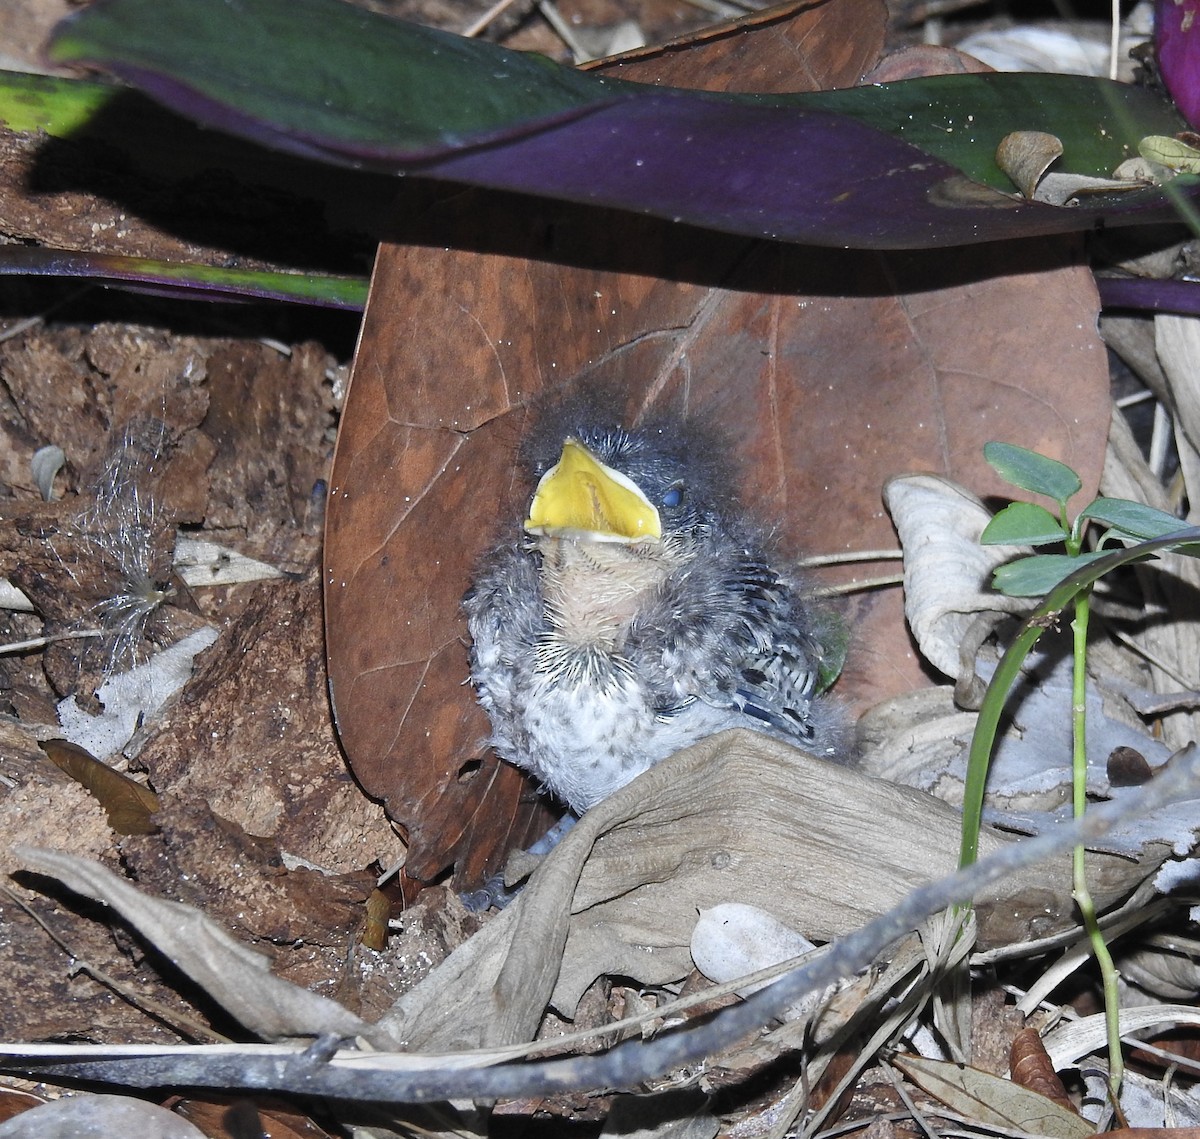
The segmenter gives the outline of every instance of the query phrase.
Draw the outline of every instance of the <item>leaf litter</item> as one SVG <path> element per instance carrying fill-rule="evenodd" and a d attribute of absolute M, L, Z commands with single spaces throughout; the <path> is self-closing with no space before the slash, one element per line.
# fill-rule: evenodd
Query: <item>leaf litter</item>
<path fill-rule="evenodd" d="M 573 1011 L 582 1027 L 594 1021 L 593 1035 L 635 1032 L 653 1038 L 678 1016 L 667 1001 L 691 973 L 690 938 L 699 908 L 707 908 L 719 891 L 741 902 L 757 899 L 765 912 L 820 940 L 853 930 L 934 873 L 929 851 L 942 851 L 949 870 L 955 845 L 955 815 L 931 798 L 849 774 L 851 785 L 834 793 L 833 776 L 820 765 L 809 769 L 797 790 L 797 771 L 806 771 L 806 760 L 757 741 L 722 741 L 722 750 L 697 757 L 678 757 L 682 770 L 658 768 L 658 792 L 641 787 L 591 820 L 592 835 L 586 830 L 545 863 L 539 878 L 516 905 L 469 936 L 478 923 L 456 911 L 452 893 L 428 889 L 402 922 L 432 934 L 412 952 L 432 959 L 463 943 L 440 968 L 422 981 L 398 959 L 405 952 L 393 945 L 384 957 L 357 956 L 361 976 L 356 986 L 342 964 L 352 954 L 354 913 L 373 881 L 363 870 L 387 850 L 390 864 L 400 846 L 378 813 L 345 776 L 321 695 L 319 614 L 315 588 L 303 580 L 263 585 L 253 598 L 227 602 L 217 614 L 223 619 L 222 636 L 166 719 L 136 744 L 126 762 L 168 797 L 161 836 L 114 840 L 97 810 L 94 824 L 77 834 L 77 824 L 86 813 L 78 798 L 65 797 L 71 826 L 55 832 L 51 842 L 107 864 L 112 881 L 124 888 L 128 879 L 168 900 L 167 904 L 193 903 L 203 924 L 215 917 L 235 930 L 239 940 L 275 955 L 277 974 L 321 993 L 336 992 L 342 1013 L 323 1005 L 316 1016 L 305 990 L 276 989 L 286 1012 L 282 1035 L 306 1038 L 325 1030 L 361 1032 L 386 1047 L 403 1039 L 440 1048 L 562 1031 L 563 1015 Z M 287 508 L 275 515 L 290 527 L 287 569 L 299 574 L 312 545 L 303 477 L 283 475 L 288 491 L 279 494 L 281 476 L 304 450 L 294 446 L 285 459 L 263 442 L 278 422 L 287 422 L 285 402 L 262 401 L 251 367 L 273 376 L 281 394 L 322 389 L 325 369 L 289 371 L 281 378 L 271 356 L 250 348 L 225 346 L 206 358 L 210 370 L 234 382 L 217 391 L 210 374 L 205 380 L 222 410 L 210 420 L 193 422 L 233 469 L 213 481 L 207 507 L 221 537 L 237 537 L 236 548 L 276 561 L 284 544 L 265 521 L 282 502 Z M 780 1029 L 740 1051 L 650 1087 L 658 1094 L 612 1100 L 611 1116 L 644 1120 L 652 1114 L 648 1101 L 668 1103 L 660 1134 L 689 1116 L 701 1129 L 757 1120 L 781 1133 L 803 1107 L 808 1084 L 833 1057 L 824 1042 L 808 1055 L 809 1069 L 788 1091 L 774 1084 L 754 1106 L 729 1109 L 727 1089 L 739 1087 L 779 1057 L 799 1055 L 805 1046 L 802 1028 L 780 1035 Z M 871 1030 L 863 1060 L 881 1043 L 906 1027 L 924 1003 L 931 977 L 945 964 L 933 947 L 947 942 L 928 930 L 929 949 L 912 942 L 849 987 L 838 1028 L 867 1021 Z M 1009 882 L 1010 891 L 999 904 L 983 908 L 978 960 L 1024 953 L 1046 954 L 1054 944 L 1071 944 L 1070 907 L 1062 876 Z M 71 978 L 42 1008 L 55 1008 L 60 1021 L 53 1027 L 43 1013 L 36 1030 L 14 1018 L 12 1035 L 49 1037 L 83 1024 L 92 1038 L 177 1040 L 146 1020 L 95 1016 L 96 998 L 80 1000 L 80 982 Z M 255 1021 L 244 1026 L 260 1038 L 280 1034 L 281 1024 L 253 1012 L 263 977 L 261 957 L 247 959 L 237 943 L 216 937 L 218 970 L 211 980 L 217 998 Z M 874 328 L 883 344 L 892 343 L 896 322 L 920 321 L 922 306 L 942 321 L 958 302 L 952 286 L 942 293 L 907 295 L 903 305 L 858 309 L 850 323 Z M 1188 674 L 1188 643 L 1177 622 L 1162 622 L 1130 634 L 1136 639 L 1154 637 L 1156 649 L 1166 648 L 1146 671 L 1158 691 L 1198 682 Z M 1169 852 L 1170 842 L 1153 843 L 1140 864 L 1119 856 L 1098 854 L 1093 888 L 1114 902 L 1129 893 Z M 72 941 L 92 943 L 98 957 L 109 958 L 117 946 L 119 968 L 143 985 L 150 973 L 121 935 L 50 909 L 48 913 Z M 504 374 L 530 386 L 542 381 L 533 362 L 551 359 L 566 370 L 570 356 L 547 345 L 538 352 L 510 343 L 498 346 Z M 1075 270 L 1061 271 L 1058 279 L 1038 269 L 1020 287 L 1031 293 L 1032 307 L 1042 307 L 1057 287 L 1075 297 L 1086 279 Z M 1118 485 L 1158 486 L 1128 452 L 1118 464 L 1111 452 L 1104 471 L 1106 494 L 1130 493 Z M 935 391 L 959 370 L 976 372 L 1001 346 L 976 341 L 965 360 L 947 359 L 930 370 Z M 309 456 L 297 468 L 320 472 L 329 423 L 319 415 L 304 424 Z M 61 870 L 69 883 L 107 882 L 104 871 L 30 855 L 28 865 Z M 860 526 L 864 513 L 888 536 L 880 508 L 839 488 L 851 526 Z M 33 766 L 39 757 L 14 749 L 23 791 L 44 787 L 62 788 Z M 457 412 L 467 403 L 476 423 L 488 426 L 505 405 L 470 396 L 455 406 L 453 391 L 450 406 Z M 1022 401 L 1046 398 L 1032 362 L 1015 369 Z M 860 1093 L 876 1108 L 887 1101 L 892 1086 L 876 1072 L 860 1082 Z M 254 444 L 240 481 L 236 473 L 243 410 L 249 407 Z M 204 956 L 203 942 L 165 930 L 149 938 L 164 951 L 191 947 Z M 133 915 L 154 912 L 154 900 L 122 890 L 126 919 L 139 926 L 143 919 Z M 757 467 L 755 477 L 784 489 L 782 499 L 804 497 L 788 484 L 792 474 Z M 718 1121 L 703 1104 L 685 1095 L 671 1101 L 668 1091 L 688 1086 L 699 1087 L 724 1114 Z M 514 428 L 501 426 L 491 428 L 502 444 L 495 462 L 502 483 Z M 550 1099 L 539 1100 L 539 1109 L 586 1116 L 584 1101 Z M 642 1009 L 640 1026 L 614 1030 L 607 1025 L 619 1008 Z M 1096 435 L 1081 431 L 1076 451 L 1061 456 L 1083 469 Z M 1096 345 L 1085 340 L 1057 368 L 1074 372 Z M 1063 396 L 1107 417 L 1108 410 L 1092 386 L 1086 395 Z M 927 1027 L 916 1033 L 915 1047 L 938 1054 L 945 1048 Z M 1185 738 L 1190 730 L 1189 711 L 1168 716 L 1172 738 Z M 880 460 L 876 494 L 885 476 L 899 474 L 905 466 L 890 455 Z M 970 287 L 968 312 L 994 302 L 976 282 Z M 600 282 L 621 297 L 628 310 L 631 278 Z M 46 845 L 19 813 L 6 833 L 26 835 Z M 813 335 L 816 342 L 846 344 L 817 319 Z M 23 707 L 39 706 L 34 685 L 18 680 Z M 450 256 L 446 270 L 449 280 L 462 279 L 464 258 Z M 886 1020 L 879 1011 L 886 998 L 899 995 L 899 1012 Z M 994 489 L 973 474 L 959 477 L 977 494 Z M 1031 336 L 1040 353 L 1063 339 L 1049 331 L 1046 339 Z M 105 449 L 95 432 L 85 453 L 95 462 Z M 561 943 L 565 954 L 562 970 L 545 948 Z M 880 363 L 851 362 L 875 381 Z M 418 410 L 433 403 L 431 386 L 417 394 Z M 1059 1062 L 1068 1066 L 1087 1053 L 1059 1051 Z M 691 384 L 700 361 L 717 368 L 698 352 L 685 380 Z M 817 299 L 816 316 L 835 299 L 832 290 Z M 479 1131 L 486 1123 L 459 1118 L 460 1129 Z M 1168 578 L 1147 579 L 1147 588 L 1173 588 Z M 830 802 L 846 806 L 843 817 L 828 819 Z M 463 365 L 452 358 L 438 361 L 445 374 Z M 663 328 L 647 321 L 638 334 L 653 336 Z M 962 412 L 945 412 L 947 426 L 958 427 Z M 405 258 L 393 251 L 384 254 L 390 265 L 404 265 Z M 931 347 L 928 332 L 914 338 L 918 350 Z M 194 440 L 188 455 L 202 457 L 208 449 Z M 1139 973 L 1153 992 L 1155 969 Z M 818 454 L 817 465 L 827 471 L 838 465 Z M 1003 847 L 1011 841 L 996 833 L 985 840 Z M 38 408 L 27 387 L 21 407 Z M 996 435 L 998 420 L 993 419 L 980 439 Z M 778 388 L 768 385 L 767 407 L 778 398 Z M 1184 432 L 1184 466 L 1193 461 Z M 976 1096 L 990 1101 L 1000 1092 L 990 1089 Z M 247 782 L 249 767 L 268 767 Z M 25 935 L 20 941 L 27 954 L 35 943 Z M 959 472 L 952 462 L 940 473 L 953 476 Z M 393 982 L 377 983 L 384 971 L 391 971 Z M 956 453 L 968 454 L 974 443 L 962 443 Z M 624 343 L 608 329 L 608 345 Z M 395 319 L 377 302 L 380 319 Z M 909 454 L 931 453 L 918 442 Z M 529 262 L 518 261 L 518 272 L 529 274 Z M 547 1002 L 556 1006 L 559 1015 L 545 1015 Z M 1010 362 L 1002 381 L 1011 382 L 1014 372 Z M 59 368 L 64 384 L 75 370 Z M 779 866 L 803 868 L 780 876 Z M 817 356 L 821 367 L 832 368 L 827 356 Z M 455 693 L 455 705 L 461 709 L 466 696 Z M 422 438 L 414 430 L 409 437 L 419 447 Z M 1091 481 L 1099 475 L 1097 450 Z M 436 421 L 417 414 L 412 423 Z M 651 356 L 650 373 L 662 374 Z M 476 302 L 470 309 L 478 318 L 483 312 Z M 429 262 L 432 251 L 422 250 L 419 256 Z M 713 884 L 725 874 L 728 887 Z M 29 478 L 21 472 L 10 486 Z M 46 955 L 44 940 L 34 954 Z M 401 359 L 406 377 L 415 374 Z M 1164 345 L 1173 333 L 1164 326 Z M 1083 1048 L 1098 1047 L 1094 1036 Z M 272 682 L 283 667 L 278 689 Z M 828 509 L 812 512 L 828 519 Z M 342 1021 L 343 1012 L 358 1019 Z"/>

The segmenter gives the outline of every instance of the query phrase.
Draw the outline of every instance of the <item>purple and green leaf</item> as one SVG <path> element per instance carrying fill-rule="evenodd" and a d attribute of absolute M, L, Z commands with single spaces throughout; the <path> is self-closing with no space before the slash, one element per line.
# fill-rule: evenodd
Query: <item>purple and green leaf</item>
<path fill-rule="evenodd" d="M 244 269 L 171 262 L 149 258 L 33 246 L 12 245 L 0 247 L 0 276 L 8 275 L 82 278 L 158 294 L 214 300 L 268 300 L 355 311 L 364 309 L 368 284 L 366 278 L 260 269 Z"/>
<path fill-rule="evenodd" d="M 1169 219 L 1173 208 L 1156 189 L 1090 199 L 1073 209 L 1020 200 L 994 163 L 996 144 L 1011 130 L 1049 130 L 1064 140 L 1063 168 L 1085 174 L 1108 174 L 1148 134 L 1171 134 L 1181 125 L 1174 109 L 1149 92 L 1099 79 L 1001 74 L 944 76 L 838 91 L 783 95 L 721 94 L 639 85 L 374 14 L 333 0 L 155 0 L 102 0 L 61 24 L 50 49 L 56 62 L 102 66 L 186 115 L 268 145 L 327 160 L 624 208 L 731 232 L 811 243 L 883 248 L 928 247 Z"/>

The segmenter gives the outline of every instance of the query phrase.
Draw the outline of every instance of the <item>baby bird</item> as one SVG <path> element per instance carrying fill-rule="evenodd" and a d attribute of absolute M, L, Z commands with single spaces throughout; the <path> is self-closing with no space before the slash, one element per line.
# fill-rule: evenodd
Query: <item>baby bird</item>
<path fill-rule="evenodd" d="M 714 461 L 715 446 L 684 421 L 666 421 L 629 431 L 615 425 L 572 422 L 555 438 L 551 454 L 534 457 L 534 475 L 540 477 L 523 528 L 484 557 L 464 604 L 471 636 L 471 678 L 492 725 L 491 745 L 500 756 L 526 771 L 579 815 L 667 756 L 707 736 L 732 727 L 756 728 L 828 758 L 842 758 L 842 723 L 835 706 L 818 695 L 838 669 L 827 661 L 819 637 L 823 631 L 792 580 L 773 565 L 739 516 L 728 474 Z"/>

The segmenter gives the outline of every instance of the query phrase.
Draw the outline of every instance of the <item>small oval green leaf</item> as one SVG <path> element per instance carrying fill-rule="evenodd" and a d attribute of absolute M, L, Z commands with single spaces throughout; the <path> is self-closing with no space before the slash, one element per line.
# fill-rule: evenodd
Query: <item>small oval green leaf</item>
<path fill-rule="evenodd" d="M 998 442 L 990 442 L 984 445 L 984 458 L 1004 480 L 1022 489 L 1047 496 L 1063 504 L 1083 486 L 1078 476 L 1069 466 L 1020 446 Z"/>
<path fill-rule="evenodd" d="M 1117 536 L 1126 536 L 1139 540 L 1146 540 L 1165 536 L 1183 529 L 1187 523 L 1173 515 L 1134 501 L 1101 497 L 1082 510 L 1080 516 L 1106 525 L 1119 532 Z"/>
<path fill-rule="evenodd" d="M 1105 556 L 1107 551 L 1083 553 L 1077 556 L 1051 554 L 1035 555 L 1009 563 L 996 570 L 993 576 L 993 585 L 1000 592 L 1013 597 L 1032 597 L 1046 594 L 1071 574 L 1088 563 Z"/>
<path fill-rule="evenodd" d="M 1035 546 L 1064 541 L 1067 535 L 1060 522 L 1045 508 L 1034 503 L 1014 502 L 995 515 L 985 528 L 980 538 L 981 544 L 1014 544 Z"/>

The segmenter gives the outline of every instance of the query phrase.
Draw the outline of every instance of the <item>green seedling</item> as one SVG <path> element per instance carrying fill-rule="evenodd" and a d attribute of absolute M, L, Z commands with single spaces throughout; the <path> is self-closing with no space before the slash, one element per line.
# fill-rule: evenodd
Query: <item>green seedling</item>
<path fill-rule="evenodd" d="M 1186 528 L 1175 516 L 1132 501 L 1099 497 L 1070 518 L 1067 503 L 1083 488 L 1079 477 L 1068 465 L 1011 444 L 993 442 L 984 446 L 985 459 L 1007 483 L 1050 500 L 1053 510 L 1032 502 L 1014 502 L 997 513 L 980 536 L 984 544 L 1061 545 L 1066 553 L 1033 553 L 999 567 L 992 582 L 1000 592 L 1017 597 L 1044 596 L 1002 657 L 984 696 L 970 749 L 965 787 L 960 868 L 976 861 L 987 775 L 1001 713 L 1024 661 L 1038 638 L 1068 605 L 1072 606 L 1073 660 L 1072 726 L 1073 730 L 1073 809 L 1077 818 L 1086 809 L 1086 708 L 1085 699 L 1087 639 L 1092 587 L 1104 574 L 1162 551 L 1174 550 L 1195 556 L 1200 550 L 1200 528 Z M 1101 970 L 1105 999 L 1112 1100 L 1115 1106 L 1123 1072 L 1119 1038 L 1117 974 L 1099 928 L 1084 871 L 1083 846 L 1075 848 L 1073 860 L 1073 895 Z M 1085 536 L 1092 525 L 1103 530 L 1093 549 L 1084 550 Z"/>

